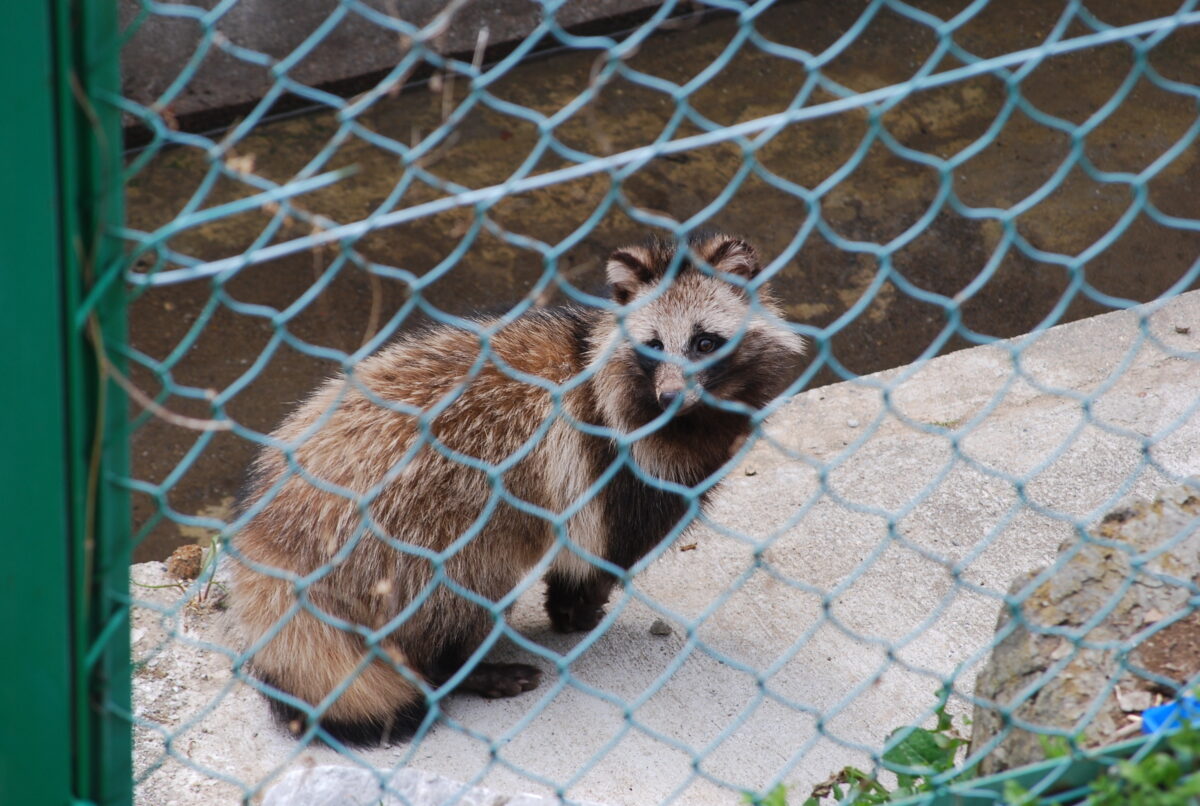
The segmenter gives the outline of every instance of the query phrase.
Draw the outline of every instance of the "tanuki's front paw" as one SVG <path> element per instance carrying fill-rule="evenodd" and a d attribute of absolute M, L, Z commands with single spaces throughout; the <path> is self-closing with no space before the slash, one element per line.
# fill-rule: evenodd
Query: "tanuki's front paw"
<path fill-rule="evenodd" d="M 569 603 L 552 601 L 547 603 L 546 609 L 552 626 L 557 632 L 566 633 L 581 631 L 589 631 L 595 628 L 605 616 L 604 604 L 591 601 L 577 600 Z"/>

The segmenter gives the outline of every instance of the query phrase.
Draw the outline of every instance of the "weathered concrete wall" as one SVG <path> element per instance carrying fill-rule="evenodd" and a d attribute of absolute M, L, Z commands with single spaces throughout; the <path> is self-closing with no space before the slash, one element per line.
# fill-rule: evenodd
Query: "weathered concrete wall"
<path fill-rule="evenodd" d="M 148 107 L 156 102 L 199 53 L 204 54 L 196 73 L 168 107 L 177 116 L 251 102 L 261 98 L 276 81 L 270 65 L 289 56 L 344 6 L 336 0 L 240 0 L 214 22 L 211 35 L 195 16 L 151 15 L 137 23 L 142 10 L 139 0 L 121 0 L 121 26 L 139 25 L 123 52 L 123 95 Z M 289 77 L 310 87 L 391 68 L 401 60 L 408 47 L 398 31 L 383 26 L 359 13 L 346 13 L 311 52 L 286 72 Z M 429 46 L 442 55 L 474 51 L 481 29 L 488 28 L 487 42 L 494 44 L 522 40 L 543 21 L 542 5 L 531 0 L 467 0 L 452 16 L 442 32 Z M 560 25 L 569 26 L 630 13 L 660 4 L 652 0 L 572 0 L 556 17 Z M 362 0 L 362 5 L 423 28 L 450 4 L 445 0 Z M 193 0 L 189 4 L 176 7 L 198 15 L 217 7 L 219 0 Z M 270 57 L 267 64 L 255 63 L 235 54 L 241 49 Z"/>

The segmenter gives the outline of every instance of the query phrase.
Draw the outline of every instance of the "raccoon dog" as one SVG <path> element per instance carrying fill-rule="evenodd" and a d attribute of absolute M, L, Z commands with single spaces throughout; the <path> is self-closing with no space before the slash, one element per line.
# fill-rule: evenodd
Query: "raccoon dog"
<path fill-rule="evenodd" d="M 625 307 L 623 327 L 614 312 L 571 307 L 535 311 L 501 328 L 487 340 L 491 358 L 477 367 L 482 339 L 466 329 L 442 326 L 404 337 L 321 387 L 283 422 L 252 466 L 243 511 L 252 517 L 234 540 L 233 611 L 249 643 L 252 673 L 293 703 L 271 698 L 273 709 L 296 730 L 305 722 L 296 700 L 314 706 L 323 729 L 343 742 L 372 743 L 409 736 L 427 711 L 421 682 L 435 688 L 454 676 L 497 624 L 491 610 L 463 595 L 463 589 L 493 603 L 505 597 L 550 550 L 555 552 L 547 574 L 546 612 L 556 631 L 590 630 L 598 624 L 615 579 L 586 560 L 588 553 L 627 570 L 690 516 L 687 498 L 645 480 L 649 476 L 688 488 L 700 484 L 726 464 L 751 430 L 748 413 L 766 405 L 796 378 L 804 341 L 782 322 L 780 308 L 766 287 L 743 289 L 761 270 L 755 250 L 741 239 L 713 234 L 692 239 L 691 248 L 716 274 L 683 260 L 672 282 L 661 288 L 676 247 L 660 242 L 615 251 L 606 266 L 613 301 Z M 537 686 L 539 671 L 527 665 L 478 663 L 459 686 L 489 697 L 511 696 Z M 615 474 L 565 524 L 569 541 L 559 542 L 549 521 L 513 505 L 514 498 L 551 513 L 562 513 L 587 498 L 588 488 L 615 465 Z M 616 439 L 655 421 L 622 459 Z M 558 412 L 551 390 L 570 383 Z M 482 330 L 496 321 L 476 320 Z"/>

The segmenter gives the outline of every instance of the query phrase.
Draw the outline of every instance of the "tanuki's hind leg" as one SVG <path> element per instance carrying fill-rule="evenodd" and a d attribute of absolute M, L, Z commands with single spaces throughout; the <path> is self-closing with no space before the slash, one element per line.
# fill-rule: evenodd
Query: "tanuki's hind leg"
<path fill-rule="evenodd" d="M 294 734 L 304 733 L 315 710 L 322 729 L 338 741 L 354 745 L 373 745 L 408 739 L 429 712 L 422 687 L 397 670 L 401 666 L 435 688 L 447 683 L 477 647 L 464 644 L 444 648 L 430 664 L 427 656 L 409 658 L 397 645 L 398 632 L 380 644 L 390 660 L 376 659 L 363 667 L 367 649 L 360 635 L 330 624 L 304 609 L 282 619 L 283 605 L 294 601 L 291 583 L 245 570 L 234 572 L 246 575 L 235 588 L 233 608 L 252 647 L 268 635 L 270 639 L 254 651 L 249 663 L 252 673 L 273 689 L 310 706 L 311 712 L 268 692 L 272 710 Z M 514 696 L 537 687 L 541 670 L 524 664 L 478 663 L 456 688 L 491 698 Z M 416 631 L 409 639 L 432 634 L 435 626 L 420 622 L 424 608 L 405 627 Z M 335 700 L 324 702 L 345 685 Z"/>
<path fill-rule="evenodd" d="M 468 691 L 490 699 L 512 697 L 536 688 L 540 682 L 541 670 L 528 664 L 479 662 L 455 688 L 455 692 Z M 473 652 L 462 647 L 455 647 L 442 651 L 430 676 L 436 685 L 443 685 L 457 673 Z"/>
<path fill-rule="evenodd" d="M 539 685 L 541 672 L 538 668 L 527 664 L 511 663 L 479 663 L 455 690 L 460 691 L 470 691 L 490 699 L 512 697 L 534 689 Z"/>
<path fill-rule="evenodd" d="M 394 741 L 409 737 L 428 711 L 422 690 L 391 664 L 408 665 L 407 659 L 396 649 L 389 652 L 392 663 L 377 659 L 362 667 L 367 650 L 360 636 L 331 625 L 304 609 L 279 622 L 278 604 L 291 599 L 289 582 L 257 574 L 240 582 L 233 605 L 251 647 L 270 635 L 265 644 L 255 649 L 249 663 L 252 673 L 267 685 L 315 709 L 324 707 L 318 718 L 323 729 L 337 740 L 359 745 Z M 273 712 L 296 734 L 307 729 L 309 715 L 305 710 L 268 694 Z M 326 704 L 325 699 L 349 681 L 337 698 Z"/>
<path fill-rule="evenodd" d="M 349 746 L 368 747 L 386 745 L 411 738 L 428 713 L 428 706 L 422 698 L 397 708 L 391 713 L 356 721 L 335 719 L 325 715 L 319 719 L 321 730 L 330 737 L 341 743 Z M 308 714 L 276 696 L 268 695 L 268 704 L 272 713 L 293 735 L 298 736 L 306 732 L 310 724 Z M 261 678 L 266 684 L 281 691 L 285 690 L 266 673 Z"/>

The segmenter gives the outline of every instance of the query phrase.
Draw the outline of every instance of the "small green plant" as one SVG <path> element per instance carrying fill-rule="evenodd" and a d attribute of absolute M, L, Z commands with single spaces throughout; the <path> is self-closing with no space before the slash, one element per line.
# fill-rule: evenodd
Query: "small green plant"
<path fill-rule="evenodd" d="M 1196 806 L 1200 801 L 1200 771 L 1194 771 L 1200 761 L 1200 729 L 1187 724 L 1166 739 L 1166 748 L 1156 751 L 1137 761 L 1120 761 L 1089 783 L 1090 794 L 1083 800 L 1075 802 L 1083 806 Z M 1008 780 L 1003 791 L 1005 806 L 1028 806 L 1039 802 L 1039 797 L 1014 780 Z M 1042 744 L 1049 759 L 1071 754 L 1069 744 L 1064 737 L 1043 737 Z"/>
<path fill-rule="evenodd" d="M 756 797 L 753 793 L 744 793 L 743 798 L 744 802 L 758 806 L 787 806 L 787 799 L 786 801 L 787 790 L 785 785 L 779 784 L 768 794 L 764 797 L 760 798 Z"/>
<path fill-rule="evenodd" d="M 888 741 L 891 746 L 882 757 L 884 767 L 897 776 L 897 788 L 891 791 L 875 792 L 864 790 L 859 799 L 853 802 L 869 805 L 897 800 L 934 789 L 933 779 L 954 767 L 958 751 L 969 742 L 954 729 L 952 717 L 946 713 L 944 700 L 936 711 L 937 722 L 933 729 L 909 727 L 893 732 Z"/>
<path fill-rule="evenodd" d="M 207 574 L 207 582 L 198 597 L 199 601 L 204 602 L 208 601 L 210 592 L 214 584 L 224 593 L 228 593 L 224 585 L 216 581 L 217 563 L 220 555 L 221 547 L 219 536 L 215 534 L 210 537 L 208 549 L 198 578 L 203 579 Z"/>
<path fill-rule="evenodd" d="M 967 744 L 967 740 L 959 735 L 943 704 L 935 711 L 937 722 L 933 729 L 906 727 L 893 732 L 886 743 L 889 747 L 882 756 L 882 766 L 896 775 L 897 788 L 889 789 L 874 776 L 853 766 L 847 766 L 813 789 L 803 806 L 819 806 L 823 799 L 831 797 L 838 802 L 855 806 L 878 806 L 934 789 L 933 778 L 953 768 L 959 749 Z M 756 806 L 787 806 L 786 788 L 781 783 L 762 799 L 748 792 L 744 797 L 745 801 Z"/>
<path fill-rule="evenodd" d="M 956 756 L 967 740 L 959 735 L 943 705 L 936 710 L 937 722 L 933 729 L 906 727 L 893 732 L 888 741 L 889 749 L 882 755 L 882 766 L 896 775 L 897 787 L 889 790 L 875 776 L 849 765 L 815 788 L 802 806 L 820 806 L 827 797 L 847 806 L 878 806 L 935 790 L 934 779 L 954 769 Z M 1137 761 L 1121 761 L 1091 781 L 1086 798 L 1070 802 L 1080 806 L 1200 806 L 1200 727 L 1188 723 L 1166 738 L 1164 747 Z M 1032 806 L 1040 802 L 1042 793 L 1034 794 L 1015 779 L 1004 782 L 1003 801 L 1007 806 Z M 1039 738 L 1047 760 L 1071 756 L 1075 743 L 1065 736 L 1043 736 Z M 757 806 L 787 806 L 787 790 L 781 783 L 763 798 L 747 793 L 744 801 Z M 954 775 L 952 783 L 965 781 L 974 775 L 969 771 Z"/>
<path fill-rule="evenodd" d="M 891 794 L 877 779 L 860 769 L 850 766 L 846 766 L 836 774 L 815 788 L 804 802 L 804 806 L 818 806 L 823 798 L 832 796 L 839 803 L 846 802 L 861 806 L 886 803 L 891 798 Z"/>
<path fill-rule="evenodd" d="M 1186 723 L 1181 729 L 1167 738 L 1167 747 L 1150 754 L 1139 761 L 1123 761 L 1091 783 L 1091 793 L 1086 801 L 1087 806 L 1123 806 L 1128 803 L 1143 806 L 1195 806 L 1200 800 L 1200 771 L 1195 770 L 1200 757 L 1200 729 Z"/>
<path fill-rule="evenodd" d="M 1039 735 L 1038 738 L 1046 759 L 1053 759 L 1066 757 L 1072 753 L 1072 746 L 1070 741 L 1066 737 L 1055 735 L 1051 736 L 1045 735 Z"/>
<path fill-rule="evenodd" d="M 1014 780 L 1009 780 L 1005 782 L 1002 793 L 1005 806 L 1031 806 L 1036 802 L 1037 798 L 1033 795 L 1022 785 Z"/>

